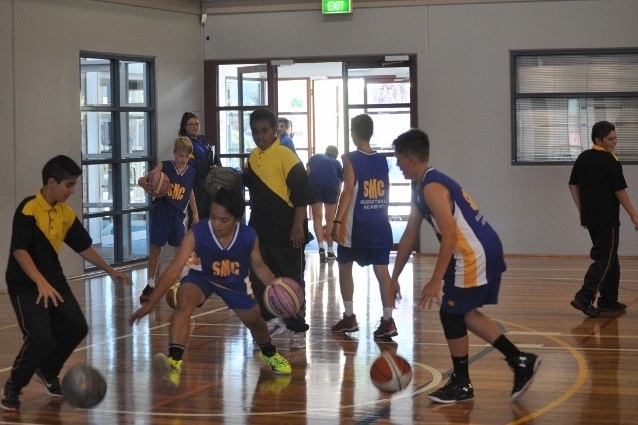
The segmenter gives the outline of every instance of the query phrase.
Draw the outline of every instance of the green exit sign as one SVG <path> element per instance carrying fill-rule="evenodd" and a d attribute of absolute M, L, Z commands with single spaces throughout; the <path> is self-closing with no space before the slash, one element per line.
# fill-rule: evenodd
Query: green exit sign
<path fill-rule="evenodd" d="M 322 14 L 339 14 L 352 13 L 352 0 L 322 0 Z"/>

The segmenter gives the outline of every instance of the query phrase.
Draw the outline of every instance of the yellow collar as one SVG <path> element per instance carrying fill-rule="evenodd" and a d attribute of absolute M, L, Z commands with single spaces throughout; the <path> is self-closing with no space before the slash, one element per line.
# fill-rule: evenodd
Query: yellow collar
<path fill-rule="evenodd" d="M 593 144 L 592 149 L 595 150 L 607 152 L 602 146 L 595 144 Z M 617 161 L 619 161 L 619 156 L 614 153 L 610 152 L 608 152 L 612 154 Z"/>

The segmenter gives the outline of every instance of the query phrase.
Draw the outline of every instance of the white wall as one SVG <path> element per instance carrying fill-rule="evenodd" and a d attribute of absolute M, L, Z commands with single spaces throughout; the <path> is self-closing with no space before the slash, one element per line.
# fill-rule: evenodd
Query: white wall
<path fill-rule="evenodd" d="M 578 214 L 566 187 L 571 166 L 511 166 L 511 156 L 509 51 L 522 49 L 602 48 L 637 47 L 638 2 L 630 0 L 593 0 L 401 7 L 379 9 L 355 9 L 352 15 L 338 18 L 324 17 L 317 11 L 248 14 L 210 15 L 206 27 L 206 59 L 277 58 L 377 54 L 417 53 L 419 126 L 430 135 L 432 146 L 431 165 L 455 177 L 472 196 L 501 236 L 508 254 L 565 254 L 588 255 L 590 242 L 587 234 L 578 224 Z M 638 255 L 638 246 L 632 226 L 625 213 L 621 213 L 622 231 L 619 255 Z M 638 170 L 636 166 L 625 165 L 624 170 L 634 204 L 638 205 Z M 422 230 L 422 250 L 435 253 L 438 246 L 428 227 Z"/>
<path fill-rule="evenodd" d="M 58 154 L 65 154 L 80 161 L 79 51 L 87 51 L 155 57 L 159 156 L 169 158 L 183 111 L 202 110 L 202 91 L 203 77 L 200 15 L 164 11 L 85 0 L 0 0 L 0 91 L 4 98 L 0 105 L 0 141 L 3 153 L 0 157 L 0 195 L 4 201 L 0 211 L 0 234 L 5 242 L 0 245 L 0 263 L 6 264 L 13 212 L 18 203 L 41 187 L 40 171 L 47 159 Z M 61 256 L 67 277 L 83 273 L 82 259 L 65 246 Z M 69 202 L 81 216 L 82 192 L 79 188 Z M 0 279 L 0 289 L 5 286 L 3 273 Z"/>

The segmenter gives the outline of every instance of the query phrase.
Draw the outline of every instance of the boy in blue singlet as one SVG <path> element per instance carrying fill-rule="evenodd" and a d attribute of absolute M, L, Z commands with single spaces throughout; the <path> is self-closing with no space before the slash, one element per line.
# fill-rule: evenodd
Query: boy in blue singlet
<path fill-rule="evenodd" d="M 201 260 L 202 270 L 191 269 L 181 281 L 177 296 L 177 304 L 170 323 L 168 356 L 160 353 L 153 358 L 153 367 L 171 385 L 177 387 L 180 381 L 183 354 L 189 337 L 190 319 L 196 307 L 201 305 L 214 293 L 221 297 L 249 330 L 261 349 L 260 358 L 270 366 L 275 374 L 291 374 L 290 363 L 278 353 L 271 341 L 266 321 L 262 318 L 259 306 L 254 296 L 248 275 L 249 269 L 256 273 L 261 282 L 273 282 L 273 274 L 261 258 L 256 231 L 240 221 L 245 212 L 245 204 L 242 194 L 223 188 L 218 191 L 212 204 L 210 218 L 193 225 L 186 235 L 175 257 L 160 277 L 155 290 L 148 302 L 130 316 L 129 323 L 133 324 L 151 312 L 177 278 L 194 250 Z"/>
<path fill-rule="evenodd" d="M 399 243 L 392 279 L 394 285 L 398 285 L 398 278 L 418 242 L 421 224 L 424 218 L 432 226 L 440 243 L 438 257 L 431 277 L 421 290 L 420 308 L 431 307 L 433 300 L 440 304 L 440 318 L 452 359 L 454 372 L 445 386 L 429 394 L 429 400 L 440 403 L 451 403 L 474 400 L 473 388 L 469 376 L 469 358 L 468 329 L 503 353 L 515 376 L 511 399 L 517 399 L 527 390 L 542 361 L 536 354 L 522 352 L 507 338 L 490 318 L 478 310 L 483 304 L 497 304 L 502 272 L 506 270 L 501 241 L 467 193 L 453 179 L 429 166 L 430 146 L 428 136 L 420 130 L 413 129 L 400 135 L 393 143 L 398 166 L 406 177 L 416 183 L 413 187 L 411 210 L 406 228 Z"/>
<path fill-rule="evenodd" d="M 149 175 L 154 172 L 165 172 L 171 183 L 167 194 L 152 200 L 153 208 L 150 213 L 150 241 L 151 245 L 149 259 L 147 284 L 139 298 L 140 304 L 148 301 L 155 285 L 155 279 L 162 247 L 167 244 L 176 247 L 180 246 L 185 234 L 184 222 L 186 215 L 185 211 L 188 204 L 192 212 L 194 224 L 200 220 L 193 191 L 196 175 L 195 169 L 187 164 L 193 151 L 192 142 L 186 137 L 179 137 L 175 140 L 173 152 L 175 157 L 173 161 L 162 161 L 147 175 L 138 180 L 139 185 L 150 194 L 152 189 L 149 179 Z"/>
<path fill-rule="evenodd" d="M 358 150 L 343 155 L 344 178 L 343 189 L 339 201 L 332 231 L 332 237 L 338 244 L 337 260 L 339 267 L 339 283 L 345 311 L 341 320 L 330 328 L 335 333 L 345 333 L 359 331 L 353 308 L 354 282 L 353 277 L 353 261 L 362 266 L 372 265 L 379 284 L 383 313 L 379 326 L 373 333 L 375 338 L 389 338 L 399 335 L 392 314 L 397 291 L 392 286 L 391 279 L 388 269 L 390 251 L 393 246 L 392 230 L 388 218 L 389 188 L 389 168 L 386 158 L 370 147 L 370 143 L 373 133 L 374 125 L 370 115 L 362 114 L 351 119 L 351 138 Z"/>

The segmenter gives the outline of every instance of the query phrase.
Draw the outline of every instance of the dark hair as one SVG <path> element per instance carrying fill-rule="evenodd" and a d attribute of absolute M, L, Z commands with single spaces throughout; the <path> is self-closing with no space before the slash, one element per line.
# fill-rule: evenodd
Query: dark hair
<path fill-rule="evenodd" d="M 59 155 L 49 160 L 44 166 L 42 170 L 42 180 L 44 187 L 50 178 L 52 178 L 58 183 L 59 183 L 72 177 L 77 177 L 82 174 L 82 170 L 74 160 L 67 156 L 63 155 Z"/>
<path fill-rule="evenodd" d="M 187 124 L 190 119 L 193 118 L 199 119 L 196 114 L 195 114 L 191 112 L 185 112 L 182 117 L 181 119 L 180 126 L 178 133 L 179 136 L 186 136 L 188 135 L 187 130 Z"/>
<path fill-rule="evenodd" d="M 264 108 L 258 108 L 253 111 L 250 115 L 250 122 L 251 127 L 255 121 L 262 120 L 267 120 L 271 126 L 271 128 L 276 130 L 277 126 L 277 119 L 275 114 L 271 110 Z"/>
<path fill-rule="evenodd" d="M 364 140 L 370 140 L 373 134 L 374 126 L 372 118 L 366 114 L 362 114 L 356 116 L 351 119 L 351 130 L 355 132 L 358 137 Z"/>
<path fill-rule="evenodd" d="M 393 142 L 393 146 L 395 150 L 395 153 L 402 154 L 413 154 L 421 161 L 428 161 L 429 159 L 430 145 L 428 135 L 420 129 L 411 129 L 398 136 Z"/>
<path fill-rule="evenodd" d="M 592 128 L 591 138 L 594 143 L 597 138 L 602 140 L 613 131 L 615 131 L 615 125 L 607 121 L 601 121 L 594 124 Z"/>
<path fill-rule="evenodd" d="M 236 191 L 231 190 L 224 187 L 220 187 L 215 195 L 213 202 L 226 208 L 230 214 L 234 216 L 238 220 L 244 216 L 246 207 L 245 202 L 243 196 Z"/>

